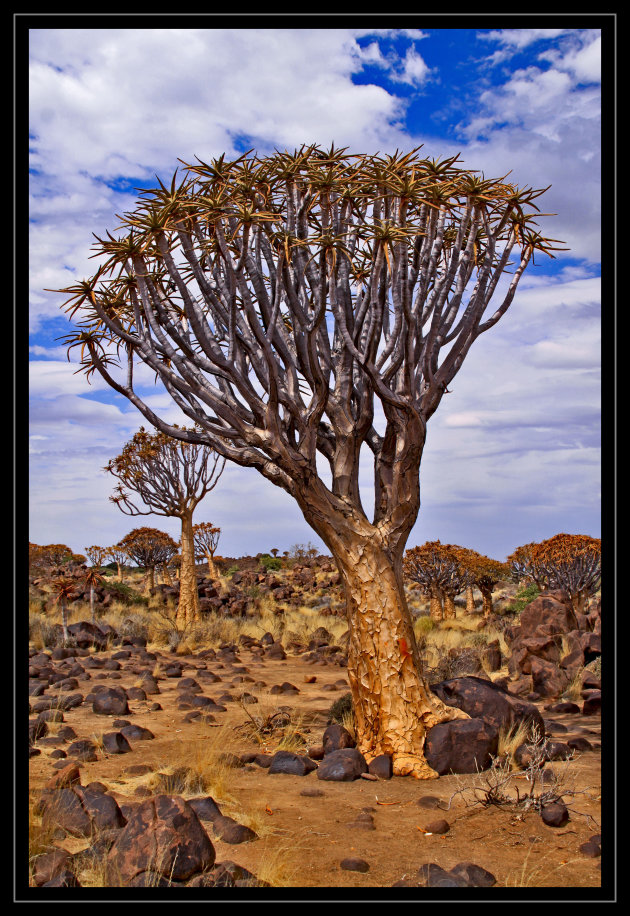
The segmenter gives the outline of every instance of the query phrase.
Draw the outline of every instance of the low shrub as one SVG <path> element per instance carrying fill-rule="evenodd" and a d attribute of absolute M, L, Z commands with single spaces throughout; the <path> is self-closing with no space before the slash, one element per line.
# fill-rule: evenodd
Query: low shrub
<path fill-rule="evenodd" d="M 505 608 L 504 613 L 519 615 L 526 606 L 534 600 L 541 594 L 541 590 L 535 584 L 531 583 L 520 588 L 510 603 Z"/>
<path fill-rule="evenodd" d="M 281 559 L 272 556 L 268 554 L 263 554 L 260 558 L 260 563 L 263 568 L 267 571 L 276 571 L 281 569 L 283 564 Z"/>
<path fill-rule="evenodd" d="M 349 692 L 340 696 L 331 706 L 328 712 L 328 718 L 330 723 L 344 724 L 344 720 L 353 714 L 352 696 Z"/>

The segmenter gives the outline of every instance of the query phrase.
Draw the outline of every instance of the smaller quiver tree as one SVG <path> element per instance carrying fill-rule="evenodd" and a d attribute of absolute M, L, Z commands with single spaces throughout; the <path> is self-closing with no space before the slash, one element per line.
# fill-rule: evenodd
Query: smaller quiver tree
<path fill-rule="evenodd" d="M 181 546 L 180 589 L 177 616 L 178 622 L 185 625 L 200 618 L 195 561 L 195 550 L 193 530 L 193 513 L 200 500 L 216 486 L 225 466 L 225 459 L 208 446 L 173 438 L 160 432 L 151 435 L 142 427 L 123 448 L 122 453 L 110 461 L 104 469 L 121 481 L 111 499 L 123 513 L 134 516 L 154 514 L 179 518 L 181 522 Z M 135 492 L 146 508 L 141 508 L 131 499 Z"/>
<path fill-rule="evenodd" d="M 439 539 L 406 551 L 403 561 L 403 568 L 405 576 L 420 585 L 424 593 L 430 600 L 430 616 L 437 621 L 456 617 L 454 598 L 466 587 L 467 581 L 466 571 L 458 559 L 458 548 L 453 545 L 442 545 Z"/>
<path fill-rule="evenodd" d="M 534 546 L 532 553 L 532 562 L 543 572 L 549 589 L 563 590 L 568 593 L 575 613 L 583 613 L 589 597 L 595 593 L 601 584 L 601 539 L 583 535 L 572 535 L 561 533 Z"/>
<path fill-rule="evenodd" d="M 150 592 L 155 586 L 155 569 L 169 560 L 178 550 L 178 545 L 169 535 L 158 529 L 147 527 L 135 528 L 125 536 L 119 543 L 133 563 L 146 570 L 144 586 L 146 592 Z"/>
<path fill-rule="evenodd" d="M 124 579 L 124 565 L 129 558 L 127 553 L 118 543 L 106 549 L 105 556 L 113 561 L 117 567 L 117 576 L 121 583 Z"/>
<path fill-rule="evenodd" d="M 507 561 L 512 577 L 518 581 L 526 580 L 530 580 L 542 591 L 548 587 L 546 571 L 540 563 L 535 558 L 535 551 L 539 544 L 532 542 L 517 548 L 512 554 L 507 557 Z"/>
<path fill-rule="evenodd" d="M 493 613 L 493 603 L 492 594 L 498 582 L 510 576 L 511 571 L 509 565 L 480 554 L 473 550 L 465 548 L 459 548 L 459 561 L 467 572 L 470 584 L 478 588 L 482 596 L 482 608 L 483 616 L 487 618 Z"/>
<path fill-rule="evenodd" d="M 75 580 L 63 577 L 59 577 L 53 583 L 55 602 L 60 605 L 62 613 L 62 619 L 63 641 L 65 646 L 69 640 L 68 621 L 68 598 L 75 592 L 76 586 Z"/>
<path fill-rule="evenodd" d="M 197 557 L 201 558 L 205 557 L 207 561 L 209 576 L 214 579 L 218 578 L 219 574 L 214 560 L 214 556 L 218 545 L 221 529 L 208 522 L 203 522 L 193 526 L 193 532 L 195 549 L 195 553 Z"/>

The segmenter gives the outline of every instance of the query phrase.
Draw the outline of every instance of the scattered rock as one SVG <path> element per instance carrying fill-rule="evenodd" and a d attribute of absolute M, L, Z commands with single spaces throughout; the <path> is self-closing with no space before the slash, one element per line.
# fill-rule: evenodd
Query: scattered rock
<path fill-rule="evenodd" d="M 554 827 L 562 827 L 569 821 L 569 813 L 567 807 L 562 801 L 559 800 L 543 806 L 541 813 L 541 818 L 546 825 Z"/>
<path fill-rule="evenodd" d="M 351 857 L 343 859 L 340 863 L 340 869 L 351 871 L 365 872 L 369 871 L 370 866 L 364 859 Z"/>
<path fill-rule="evenodd" d="M 281 773 L 294 775 L 305 776 L 313 770 L 317 769 L 317 765 L 308 755 L 299 755 L 292 752 L 282 750 L 277 752 L 272 756 L 269 768 L 269 774 L 276 774 Z"/>
<path fill-rule="evenodd" d="M 364 757 L 356 748 L 345 748 L 336 750 L 325 755 L 317 770 L 317 778 L 322 780 L 335 781 L 351 781 L 360 777 L 361 773 L 368 773 L 368 767 Z"/>

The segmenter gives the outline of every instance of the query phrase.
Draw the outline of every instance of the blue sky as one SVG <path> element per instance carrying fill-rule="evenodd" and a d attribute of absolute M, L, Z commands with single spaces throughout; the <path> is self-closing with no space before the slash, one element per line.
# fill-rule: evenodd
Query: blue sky
<path fill-rule="evenodd" d="M 570 250 L 528 268 L 508 314 L 476 342 L 429 426 L 421 473 L 422 507 L 408 546 L 436 538 L 474 548 L 501 560 L 518 545 L 564 532 L 600 536 L 600 300 L 601 37 L 598 28 L 422 29 L 33 28 L 30 33 L 29 119 L 30 175 L 30 518 L 29 539 L 37 543 L 64 542 L 81 553 L 87 544 L 112 545 L 137 524 L 108 501 L 115 481 L 101 469 L 144 422 L 140 414 L 96 377 L 90 387 L 56 339 L 71 329 L 59 306 L 64 298 L 44 290 L 66 286 L 92 273 L 98 263 L 90 259 L 93 236 L 116 230 L 116 215 L 135 206 L 135 188 L 169 180 L 178 162 L 256 149 L 259 155 L 312 142 L 349 147 L 349 152 L 404 151 L 424 143 L 423 154 L 438 158 L 460 153 L 463 164 L 495 178 L 507 174 L 518 186 L 552 187 L 538 202 L 555 215 L 540 221 L 545 234 L 563 240 Z M 231 557 L 318 540 L 290 498 L 251 470 L 229 464 L 219 484 L 198 508 L 196 521 L 211 521 L 223 529 L 219 551 Z M 146 373 L 146 393 L 169 421 L 181 421 L 180 413 Z M 178 522 L 155 516 L 151 523 L 177 536 Z M 369 461 L 361 478 L 370 499 Z"/>

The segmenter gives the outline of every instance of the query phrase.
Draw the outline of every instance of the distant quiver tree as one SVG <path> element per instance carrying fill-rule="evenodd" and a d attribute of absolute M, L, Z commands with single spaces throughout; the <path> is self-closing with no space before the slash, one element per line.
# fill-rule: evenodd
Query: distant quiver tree
<path fill-rule="evenodd" d="M 197 557 L 205 557 L 208 565 L 209 575 L 214 578 L 218 578 L 218 571 L 214 559 L 221 531 L 219 527 L 214 526 L 209 522 L 203 522 L 193 526 L 193 530 L 195 549 Z"/>
<path fill-rule="evenodd" d="M 546 588 L 567 591 L 575 613 L 584 613 L 589 597 L 595 593 L 601 584 L 601 539 L 583 535 L 572 535 L 561 533 L 539 543 L 527 545 L 528 561 L 524 568 L 525 574 L 533 578 L 536 584 L 543 583 Z M 520 547 L 507 560 L 513 566 L 522 561 L 524 548 Z"/>
<path fill-rule="evenodd" d="M 554 240 L 542 237 L 535 224 L 541 191 L 490 178 L 458 166 L 458 155 L 442 161 L 421 157 L 420 152 L 367 155 L 314 145 L 262 158 L 247 152 L 234 161 L 197 159 L 169 184 L 142 192 L 136 209 L 121 216 L 121 233 L 97 239 L 96 254 L 103 258 L 93 277 L 63 290 L 66 309 L 78 324 L 64 341 L 79 350 L 86 375 L 96 372 L 163 434 L 208 447 L 240 465 L 253 468 L 296 500 L 305 518 L 333 555 L 345 586 L 349 629 L 348 668 L 359 749 L 369 761 L 381 753 L 393 756 L 393 773 L 435 778 L 423 755 L 425 732 L 438 723 L 465 715 L 434 697 L 424 678 L 403 588 L 402 556 L 420 506 L 419 470 L 428 424 L 475 340 L 498 322 L 512 304 L 520 278 L 537 251 L 553 256 Z M 137 360 L 151 368 L 179 408 L 197 425 L 192 430 L 177 429 L 154 409 L 133 380 Z M 369 515 L 361 502 L 359 484 L 360 454 L 365 445 L 373 457 L 375 503 Z M 321 475 L 316 456 L 326 462 L 328 476 Z M 499 284 L 506 270 L 512 271 L 505 286 Z"/>
<path fill-rule="evenodd" d="M 177 621 L 183 625 L 197 621 L 200 615 L 195 562 L 193 513 L 200 500 L 216 486 L 225 466 L 225 459 L 210 448 L 201 444 L 173 438 L 161 432 L 150 434 L 142 426 L 118 456 L 109 461 L 105 469 L 121 482 L 110 499 L 123 513 L 134 516 L 154 514 L 179 518 L 181 522 L 181 545 L 180 586 Z M 142 501 L 144 509 L 132 498 L 135 493 Z M 167 563 L 162 566 L 168 576 Z"/>
<path fill-rule="evenodd" d="M 178 545 L 168 534 L 160 530 L 149 527 L 135 528 L 120 540 L 119 545 L 133 563 L 146 570 L 145 587 L 148 592 L 155 586 L 155 569 L 169 562 L 178 550 Z"/>

